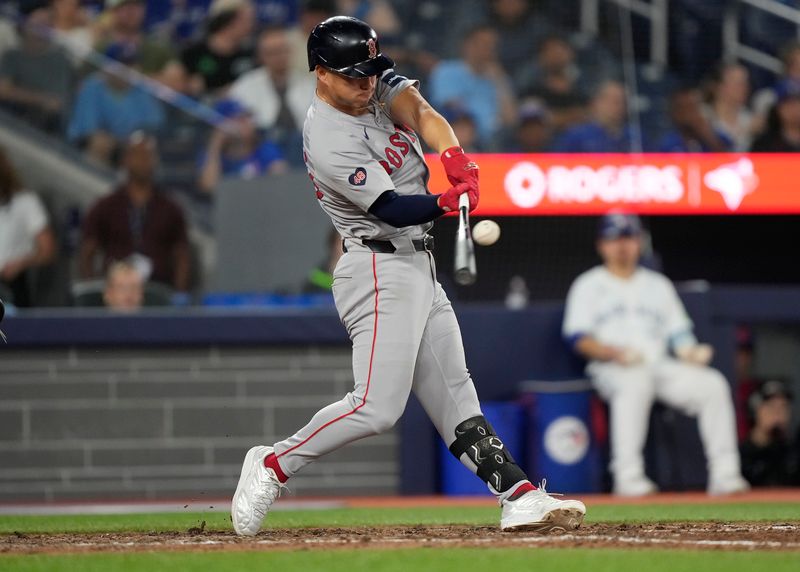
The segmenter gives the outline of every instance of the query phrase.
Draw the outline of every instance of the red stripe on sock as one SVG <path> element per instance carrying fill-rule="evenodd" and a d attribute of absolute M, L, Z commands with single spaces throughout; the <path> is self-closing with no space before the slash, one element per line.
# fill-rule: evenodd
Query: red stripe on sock
<path fill-rule="evenodd" d="M 303 445 L 325 428 L 355 413 L 366 404 L 367 397 L 369 392 L 377 334 L 379 298 L 379 292 L 376 265 L 376 254 L 372 253 L 372 262 L 375 294 L 374 297 L 374 319 L 373 334 L 365 393 L 361 403 L 350 411 L 326 423 L 317 429 L 308 437 L 300 443 L 281 453 L 276 457 L 279 458 Z"/>
<path fill-rule="evenodd" d="M 285 483 L 288 479 L 281 467 L 275 454 L 273 453 L 264 458 L 264 464 L 265 467 L 273 469 L 278 479 L 281 483 Z"/>
<path fill-rule="evenodd" d="M 513 501 L 517 499 L 528 492 L 538 490 L 529 482 L 523 482 L 508 498 L 509 501 Z"/>

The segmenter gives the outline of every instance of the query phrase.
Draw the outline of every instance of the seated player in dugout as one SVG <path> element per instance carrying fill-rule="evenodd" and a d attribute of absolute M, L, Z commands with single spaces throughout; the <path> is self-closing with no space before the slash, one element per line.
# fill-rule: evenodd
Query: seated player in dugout
<path fill-rule="evenodd" d="M 333 273 L 332 289 L 338 313 L 352 340 L 355 387 L 343 399 L 322 409 L 299 432 L 271 446 L 255 446 L 247 452 L 230 513 L 237 534 L 255 535 L 287 480 L 313 461 L 356 440 L 390 430 L 402 414 L 413 390 L 453 454 L 495 494 L 501 509 L 502 530 L 565 530 L 579 527 L 586 511 L 581 501 L 556 499 L 531 483 L 482 414 L 475 388 L 467 369 L 460 331 L 451 304 L 437 281 L 432 240 L 427 233 L 435 219 L 458 208 L 461 195 L 467 194 L 471 210 L 478 206 L 478 166 L 465 155 L 449 124 L 420 95 L 417 82 L 395 73 L 392 60 L 381 53 L 375 31 L 356 18 L 333 17 L 313 28 L 308 41 L 309 70 L 316 74 L 317 89 L 304 125 L 304 157 L 318 202 L 344 241 L 344 252 Z M 452 188 L 438 196 L 427 190 L 428 173 L 420 140 L 439 153 Z"/>
<path fill-rule="evenodd" d="M 600 396 L 608 402 L 610 411 L 611 469 L 614 493 L 623 496 L 639 496 L 657 492 L 657 485 L 645 475 L 643 449 L 647 436 L 651 406 L 657 400 L 697 418 L 709 472 L 707 491 L 711 494 L 722 495 L 746 491 L 750 488 L 741 475 L 733 404 L 728 383 L 719 371 L 708 366 L 714 353 L 710 345 L 699 343 L 693 333 L 693 325 L 671 281 L 663 275 L 640 265 L 642 229 L 639 217 L 616 212 L 602 218 L 598 227 L 597 248 L 603 263 L 577 276 L 568 293 L 562 333 L 574 350 L 588 361 L 587 372 Z"/>

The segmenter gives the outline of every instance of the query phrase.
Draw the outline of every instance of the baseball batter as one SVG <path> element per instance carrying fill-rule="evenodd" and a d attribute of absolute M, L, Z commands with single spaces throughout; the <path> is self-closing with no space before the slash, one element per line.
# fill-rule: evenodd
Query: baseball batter
<path fill-rule="evenodd" d="M 713 494 L 727 494 L 747 490 L 748 485 L 741 476 L 733 406 L 727 380 L 716 370 L 707 366 L 713 354 L 710 346 L 698 343 L 692 332 L 693 326 L 671 282 L 663 275 L 639 266 L 641 225 L 636 215 L 612 214 L 601 219 L 598 236 L 598 249 L 604 264 L 588 270 L 574 281 L 567 298 L 563 334 L 580 354 L 589 360 L 587 371 L 600 395 L 610 404 L 611 465 L 615 493 L 627 496 L 645 495 L 656 491 L 656 485 L 645 476 L 643 454 L 652 402 L 658 400 L 698 418 L 700 434 L 708 462 L 709 474 L 708 491 Z"/>
<path fill-rule="evenodd" d="M 578 528 L 586 510 L 580 501 L 556 499 L 533 486 L 483 416 L 466 364 L 459 328 L 452 307 L 436 278 L 432 239 L 426 234 L 435 218 L 458 208 L 459 196 L 468 194 L 471 210 L 478 204 L 478 167 L 464 155 L 448 123 L 418 94 L 417 83 L 394 72 L 392 60 L 380 52 L 376 34 L 368 25 L 354 18 L 334 17 L 316 26 L 308 40 L 309 69 L 317 75 L 317 92 L 304 124 L 304 157 L 317 199 L 344 240 L 344 253 L 333 274 L 333 293 L 338 313 L 352 341 L 355 388 L 341 400 L 320 410 L 303 429 L 273 446 L 256 446 L 247 453 L 232 504 L 232 520 L 237 534 L 255 535 L 285 481 L 312 461 L 349 443 L 391 429 L 403 412 L 413 390 L 451 451 L 495 493 L 502 508 L 501 527 L 505 530 L 524 528 L 541 530 Z M 427 191 L 428 172 L 419 138 L 439 152 L 452 187 L 440 196 Z"/>

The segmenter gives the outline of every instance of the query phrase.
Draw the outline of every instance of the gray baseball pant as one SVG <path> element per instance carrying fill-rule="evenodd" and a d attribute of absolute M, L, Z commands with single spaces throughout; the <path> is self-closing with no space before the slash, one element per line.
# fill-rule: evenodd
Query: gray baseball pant
<path fill-rule="evenodd" d="M 411 390 L 415 393 L 439 433 L 448 445 L 455 441 L 455 427 L 465 420 L 482 414 L 474 385 L 467 369 L 459 326 L 448 298 L 437 281 L 433 256 L 427 252 L 414 252 L 410 240 L 394 253 L 374 253 L 359 243 L 346 241 L 348 252 L 343 255 L 334 272 L 333 293 L 338 313 L 352 340 L 355 388 L 341 400 L 325 407 L 315 414 L 307 425 L 287 439 L 275 444 L 275 454 L 284 473 L 291 476 L 316 459 L 349 443 L 390 429 L 402 415 Z M 473 463 L 465 463 L 474 472 Z"/>

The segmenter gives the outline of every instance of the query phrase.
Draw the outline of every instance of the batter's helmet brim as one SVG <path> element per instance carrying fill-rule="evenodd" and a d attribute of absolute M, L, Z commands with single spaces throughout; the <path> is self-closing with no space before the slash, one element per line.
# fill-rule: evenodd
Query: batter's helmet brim
<path fill-rule="evenodd" d="M 386 70 L 394 67 L 395 63 L 391 58 L 380 53 L 378 56 L 353 65 L 338 69 L 332 68 L 328 68 L 342 75 L 353 78 L 358 78 L 376 76 L 382 73 Z"/>

